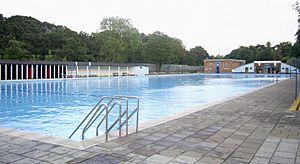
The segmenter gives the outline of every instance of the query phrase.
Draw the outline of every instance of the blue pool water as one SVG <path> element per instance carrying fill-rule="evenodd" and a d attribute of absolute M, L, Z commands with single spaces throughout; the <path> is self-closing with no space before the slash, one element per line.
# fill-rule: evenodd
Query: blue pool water
<path fill-rule="evenodd" d="M 68 137 L 79 123 L 94 106 L 102 96 L 107 95 L 111 96 L 116 95 L 123 95 L 138 96 L 140 99 L 140 122 L 156 119 L 160 117 L 176 113 L 189 108 L 196 107 L 224 98 L 226 98 L 255 89 L 255 88 L 270 84 L 275 82 L 276 78 L 270 75 L 217 74 L 194 74 L 190 75 L 168 75 L 162 76 L 128 77 L 98 78 L 82 79 L 50 80 L 28 81 L 0 82 L 0 127 L 6 127 L 13 128 L 65 138 Z M 87 134 L 88 138 L 96 135 L 92 128 Z M 289 77 L 285 75 L 280 75 L 278 79 L 281 80 Z M 73 138 L 79 140 L 79 134 Z M 136 123 L 131 120 L 131 124 Z"/>

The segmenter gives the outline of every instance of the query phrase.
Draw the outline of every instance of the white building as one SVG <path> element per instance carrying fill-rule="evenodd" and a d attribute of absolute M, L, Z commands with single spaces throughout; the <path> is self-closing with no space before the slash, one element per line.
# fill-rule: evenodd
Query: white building
<path fill-rule="evenodd" d="M 109 76 L 107 77 L 114 76 L 140 76 L 149 75 L 149 66 L 145 64 L 141 64 L 121 63 L 91 63 L 87 64 L 83 62 L 79 63 L 79 62 L 72 66 L 68 66 L 70 67 L 68 74 L 72 77 L 92 77 Z"/>
<path fill-rule="evenodd" d="M 280 61 L 255 61 L 252 63 L 246 64 L 232 70 L 233 73 L 260 73 L 269 74 L 286 73 L 295 73 L 296 69 L 296 67 L 289 65 Z"/>
<path fill-rule="evenodd" d="M 236 73 L 254 73 L 255 71 L 254 63 L 248 63 L 250 64 L 246 64 L 241 66 L 231 70 L 233 71 L 231 72 Z"/>
<path fill-rule="evenodd" d="M 140 76 L 149 75 L 149 67 L 145 66 L 135 66 L 133 67 L 129 67 L 129 70 L 128 71 L 129 75 Z"/>
<path fill-rule="evenodd" d="M 75 62 L 53 61 L 20 61 L 4 60 L 0 60 L 0 80 L 16 80 L 39 79 L 49 79 L 70 78 L 85 77 L 122 76 L 136 76 L 149 75 L 149 64 L 133 63 L 108 63 L 86 62 Z"/>
<path fill-rule="evenodd" d="M 285 63 L 281 63 L 281 73 L 296 73 L 296 67 L 289 65 Z"/>

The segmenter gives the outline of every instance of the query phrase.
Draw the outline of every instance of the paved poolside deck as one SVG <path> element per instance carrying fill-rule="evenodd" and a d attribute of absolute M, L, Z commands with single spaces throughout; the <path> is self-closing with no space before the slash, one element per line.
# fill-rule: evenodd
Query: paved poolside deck
<path fill-rule="evenodd" d="M 26 139 L 15 134 L 11 135 L 4 130 L 0 131 L 0 163 L 215 163 L 300 163 L 300 153 L 299 149 L 300 139 L 300 112 L 288 112 L 288 107 L 292 104 L 294 97 L 294 80 L 290 79 L 282 82 L 219 104 L 209 107 L 205 109 L 171 121 L 149 128 L 142 130 L 138 133 L 133 133 L 128 136 L 112 140 L 106 143 L 101 143 L 86 149 L 80 150 L 59 145 Z"/>

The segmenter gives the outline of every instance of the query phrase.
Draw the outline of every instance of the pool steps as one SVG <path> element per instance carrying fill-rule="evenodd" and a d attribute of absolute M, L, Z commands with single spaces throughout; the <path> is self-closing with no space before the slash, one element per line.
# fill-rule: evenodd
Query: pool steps
<path fill-rule="evenodd" d="M 108 141 L 108 135 L 111 130 L 119 123 L 118 132 L 119 130 L 119 137 L 121 137 L 122 133 L 122 128 L 125 124 L 126 126 L 126 137 L 128 134 L 128 124 L 129 118 L 130 120 L 135 113 L 136 115 L 136 127 L 135 131 L 138 132 L 139 106 L 139 98 L 136 96 L 124 96 L 119 95 L 115 96 L 105 96 L 101 97 L 99 101 L 95 106 L 86 116 L 81 122 L 75 129 L 69 137 L 70 140 L 74 134 L 81 128 L 79 127 L 83 127 L 81 135 L 81 139 L 83 140 L 85 139 L 84 135 L 89 129 L 96 121 L 100 117 L 102 117 L 101 121 L 98 124 L 96 128 L 96 136 L 100 135 L 99 134 L 99 128 L 105 120 L 105 140 Z M 112 123 L 110 127 L 108 127 L 108 117 L 110 112 L 117 107 L 119 112 L 119 117 Z M 136 106 L 134 110 L 130 113 L 129 112 L 129 105 L 128 101 L 130 100 L 136 100 Z M 122 102 L 125 102 L 126 106 L 126 108 L 122 113 Z M 125 116 L 125 121 L 122 122 L 122 118 L 124 118 Z M 106 104 L 105 101 L 109 101 Z M 84 127 L 82 126 L 85 125 Z"/>

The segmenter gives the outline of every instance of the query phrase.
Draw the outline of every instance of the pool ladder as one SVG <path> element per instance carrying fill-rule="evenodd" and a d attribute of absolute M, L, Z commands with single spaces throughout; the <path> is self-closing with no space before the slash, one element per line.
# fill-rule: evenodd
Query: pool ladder
<path fill-rule="evenodd" d="M 97 124 L 96 129 L 96 136 L 98 136 L 99 132 L 99 128 L 104 121 L 105 121 L 105 140 L 108 141 L 108 134 L 119 122 L 118 132 L 119 130 L 119 137 L 121 137 L 122 133 L 122 128 L 125 124 L 126 126 L 126 137 L 128 134 L 128 122 L 131 117 L 136 113 L 136 132 L 138 132 L 139 107 L 139 98 L 135 96 L 103 96 L 95 106 L 87 115 L 82 121 L 76 128 L 69 137 L 69 140 L 85 123 L 85 125 L 82 130 L 81 137 L 82 140 L 86 139 L 85 138 L 85 134 L 88 130 L 96 121 L 101 115 L 103 113 L 105 114 L 104 115 L 99 123 Z M 110 125 L 112 126 L 108 126 L 108 118 L 109 114 L 114 108 L 118 108 L 119 110 L 119 117 Z M 136 107 L 129 115 L 129 111 L 128 109 L 129 105 L 128 102 L 131 98 L 136 100 Z M 122 103 L 120 102 L 124 102 L 125 100 L 126 105 L 125 109 L 122 113 Z M 122 122 L 122 118 L 124 118 L 125 116 L 125 121 Z M 106 104 L 105 101 L 109 101 Z"/>

